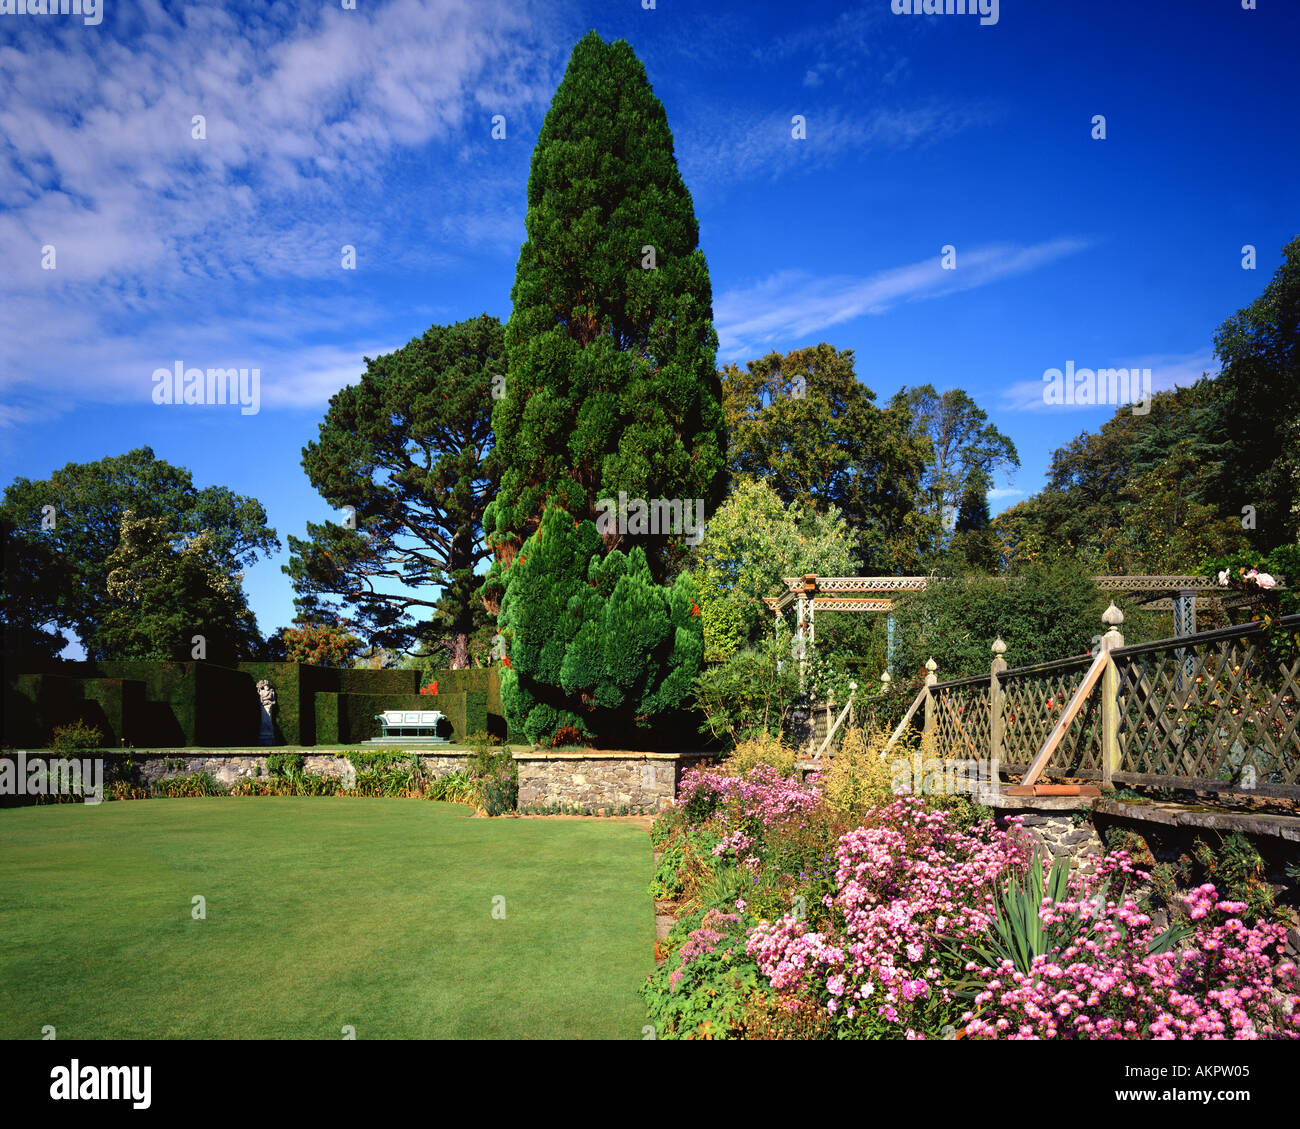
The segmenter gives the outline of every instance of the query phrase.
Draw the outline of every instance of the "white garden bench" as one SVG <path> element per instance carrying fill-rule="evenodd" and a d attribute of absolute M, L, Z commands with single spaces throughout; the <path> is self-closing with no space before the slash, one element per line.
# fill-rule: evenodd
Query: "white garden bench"
<path fill-rule="evenodd" d="M 438 710 L 418 711 L 388 710 L 373 716 L 381 723 L 382 736 L 378 740 L 386 740 L 394 738 L 437 738 L 437 726 L 446 716 Z"/>

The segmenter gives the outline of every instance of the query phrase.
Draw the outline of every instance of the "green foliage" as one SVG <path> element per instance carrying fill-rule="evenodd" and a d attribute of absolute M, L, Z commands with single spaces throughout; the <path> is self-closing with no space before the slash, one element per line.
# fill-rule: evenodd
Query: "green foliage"
<path fill-rule="evenodd" d="M 1080 908 L 1061 914 L 1059 920 L 1044 923 L 1040 914 L 1045 899 L 1054 905 L 1071 900 L 1068 886 L 1070 863 L 1066 856 L 1054 860 L 1046 877 L 1043 871 L 1044 860 L 1041 853 L 1036 852 L 1024 877 L 1012 877 L 994 900 L 994 918 L 983 944 L 969 945 L 987 967 L 996 967 L 1003 961 L 1010 961 L 1022 975 L 1034 975 L 1034 958 L 1066 948 L 1084 928 L 1087 918 Z M 1147 950 L 1150 955 L 1167 951 L 1191 933 L 1192 929 L 1176 923 L 1165 930 L 1151 942 Z M 1109 889 L 1107 881 L 1090 900 L 1098 906 L 1106 905 Z"/>
<path fill-rule="evenodd" d="M 100 750 L 104 745 L 104 736 L 100 729 L 80 721 L 76 721 L 69 724 L 53 727 L 50 746 L 52 750 L 60 753 L 85 750 Z"/>
<path fill-rule="evenodd" d="M 509 640 L 508 665 L 501 675 L 501 695 L 509 725 L 538 745 L 563 726 L 596 738 L 652 736 L 656 719 L 689 706 L 691 683 L 699 666 L 704 644 L 693 578 L 683 572 L 669 589 L 655 583 L 642 547 L 599 555 L 599 537 L 592 522 L 575 523 L 566 512 L 551 506 L 537 532 L 527 540 L 510 572 L 510 586 L 501 608 L 500 625 Z"/>
<path fill-rule="evenodd" d="M 166 519 L 139 517 L 131 510 L 122 516 L 119 545 L 107 558 L 107 597 L 100 621 L 87 641 L 89 651 L 113 658 L 191 660 L 194 635 L 202 635 L 206 647 L 202 658 L 227 665 L 252 655 L 261 642 L 256 623 L 241 586 L 242 574 L 229 575 L 211 532 L 204 531 L 177 544 L 177 536 Z"/>
<path fill-rule="evenodd" d="M 897 686 L 905 687 L 922 673 L 927 658 L 934 656 L 940 680 L 988 672 L 992 658 L 991 645 L 999 635 L 1007 645 L 1007 664 L 1021 666 L 1088 653 L 1105 629 L 1100 616 L 1107 602 L 1097 590 L 1086 567 L 1071 560 L 1058 560 L 1029 565 L 1021 576 L 1005 579 L 969 576 L 936 580 L 926 591 L 901 601 L 895 614 L 896 644 L 892 673 Z"/>
<path fill-rule="evenodd" d="M 717 867 L 711 851 L 721 839 L 708 829 L 679 826 L 665 840 L 649 888 L 650 896 L 657 899 L 677 898 L 689 893 L 696 884 L 711 877 Z"/>
<path fill-rule="evenodd" d="M 123 517 L 131 510 L 139 521 L 151 519 L 164 523 L 170 537 L 187 544 L 205 533 L 212 571 L 229 578 L 279 547 L 273 530 L 267 526 L 265 509 L 254 499 L 237 495 L 224 487 L 195 488 L 190 471 L 155 458 L 152 449 L 143 446 L 122 455 L 81 464 L 69 463 L 45 480 L 16 479 L 5 491 L 0 514 L 24 539 L 13 560 L 24 566 L 8 576 L 9 554 L 6 558 L 5 622 L 20 624 L 29 648 L 41 640 L 30 638 L 30 628 L 54 622 L 74 630 L 93 659 L 113 656 L 103 647 L 119 642 L 114 635 L 98 643 L 104 615 L 116 606 L 108 594 L 109 558 L 119 546 Z M 185 638 L 185 657 L 189 657 L 189 635 L 204 632 L 204 623 L 190 620 Z M 54 506 L 55 528 L 41 529 L 44 506 Z M 6 629 L 6 654 L 12 652 Z"/>
<path fill-rule="evenodd" d="M 1270 575 L 1279 583 L 1285 583 L 1288 587 L 1267 592 L 1251 611 L 1251 618 L 1259 618 L 1260 614 L 1287 615 L 1300 613 L 1300 543 L 1292 545 L 1281 545 L 1266 553 L 1247 550 L 1203 559 L 1196 571 L 1204 576 L 1216 579 L 1224 570 L 1230 574 L 1232 588 L 1241 588 L 1242 575 L 1252 570 Z"/>
<path fill-rule="evenodd" d="M 269 776 L 273 778 L 295 778 L 303 775 L 305 756 L 300 753 L 273 753 L 266 756 L 266 769 Z"/>
<path fill-rule="evenodd" d="M 205 770 L 191 775 L 170 777 L 156 780 L 151 787 L 155 796 L 174 798 L 189 798 L 228 795 L 229 789 Z"/>
<path fill-rule="evenodd" d="M 869 571 L 884 572 L 914 568 L 917 559 L 916 512 L 923 469 L 930 450 L 929 440 L 914 430 L 914 417 L 904 404 L 881 409 L 874 404 L 875 394 L 856 379 L 852 350 L 837 350 L 824 343 L 784 355 L 775 353 L 747 363 L 745 370 L 730 364 L 722 370 L 725 411 L 730 432 L 730 468 L 733 475 L 765 481 L 785 504 L 799 503 L 827 514 L 833 506 L 843 515 L 854 535 L 856 552 Z"/>
<path fill-rule="evenodd" d="M 69 641 L 53 621 L 62 579 L 65 573 L 55 549 L 48 539 L 29 529 L 20 528 L 6 510 L 0 509 L 0 545 L 3 549 L 3 566 L 0 570 L 0 635 L 3 639 L 4 656 L 11 662 L 48 662 L 56 659 Z"/>
<path fill-rule="evenodd" d="M 783 638 L 766 641 L 759 647 L 735 652 L 722 663 L 708 668 L 696 680 L 696 699 L 705 716 L 702 729 L 716 737 L 728 739 L 733 746 L 746 740 L 767 734 L 780 736 L 790 711 L 800 696 L 797 662 L 791 656 Z"/>
<path fill-rule="evenodd" d="M 596 736 L 652 731 L 656 716 L 685 708 L 703 648 L 695 584 L 681 576 L 671 589 L 660 588 L 674 550 L 668 532 L 639 537 L 636 546 L 618 545 L 631 536 L 593 524 L 623 492 L 628 498 L 677 500 L 693 512 L 697 499 L 709 514 L 724 493 L 726 435 L 715 363 L 711 289 L 691 200 L 677 169 L 665 113 L 627 42 L 606 43 L 593 31 L 578 43 L 540 131 L 529 178 L 526 240 L 519 255 L 506 342 L 508 373 L 504 396 L 495 402 L 493 426 L 502 461 L 501 487 L 484 520 L 498 557 L 484 588 L 489 601 L 502 595 L 500 623 L 510 649 L 501 692 L 510 724 L 536 743 L 565 724 Z"/>
<path fill-rule="evenodd" d="M 283 570 L 293 578 L 300 618 L 328 624 L 344 618 L 374 646 L 407 651 L 417 645 L 439 665 L 468 666 L 469 639 L 486 621 L 482 602 L 474 598 L 476 566 L 489 555 L 482 533 L 483 509 L 496 491 L 498 466 L 491 434 L 492 376 L 504 372 L 504 333 L 497 319 L 483 315 L 449 326 L 435 326 L 391 354 L 367 360 L 362 380 L 334 394 L 316 440 L 304 448 L 302 461 L 309 480 L 333 508 L 355 507 L 355 529 L 339 522 L 307 523 L 307 539 L 288 537 L 292 557 Z M 398 586 L 372 583 L 377 574 L 396 578 Z M 439 587 L 442 595 L 425 594 Z"/>
<path fill-rule="evenodd" d="M 910 418 L 914 436 L 928 441 L 930 453 L 919 489 L 918 528 L 923 537 L 922 552 L 928 557 L 952 548 L 977 569 L 991 572 L 997 563 L 996 545 L 984 534 L 989 523 L 986 494 L 999 470 L 1010 471 L 1021 464 L 1013 441 L 988 420 L 988 416 L 963 389 L 950 389 L 940 394 L 929 384 L 900 390 L 891 400 L 890 407 Z"/>
<path fill-rule="evenodd" d="M 1204 872 L 1206 881 L 1214 883 L 1222 899 L 1245 902 L 1246 908 L 1241 918 L 1248 920 L 1282 920 L 1274 891 L 1266 879 L 1264 859 L 1248 838 L 1239 832 L 1233 832 L 1219 837 L 1216 847 L 1199 838 L 1193 844 L 1192 857 Z"/>
<path fill-rule="evenodd" d="M 716 661 L 757 640 L 770 627 L 771 614 L 761 601 L 783 589 L 782 578 L 813 573 L 823 576 L 847 576 L 856 572 L 855 536 L 836 507 L 822 514 L 813 505 L 796 503 L 787 506 L 768 483 L 740 477 L 708 523 L 708 534 L 691 555 L 690 566 L 699 584 L 707 660 Z"/>
<path fill-rule="evenodd" d="M 519 255 L 506 340 L 508 371 L 505 395 L 496 401 L 492 422 L 503 463 L 500 490 L 487 519 L 490 538 L 515 548 L 536 528 L 548 503 L 562 508 L 579 520 L 596 518 L 598 502 L 626 492 L 629 498 L 702 499 L 710 512 L 724 492 L 726 435 L 715 365 L 716 334 L 711 323 L 712 294 L 692 202 L 678 170 L 665 110 L 652 91 L 643 67 L 626 41 L 606 43 L 593 30 L 577 44 L 539 133 L 529 175 L 525 241 Z M 663 537 L 650 540 L 648 553 L 658 574 Z M 653 269 L 646 264 L 645 246 L 655 249 Z"/>
<path fill-rule="evenodd" d="M 474 789 L 479 806 L 488 816 L 498 816 L 513 812 L 516 808 L 518 797 L 518 768 L 509 749 L 495 749 L 484 742 L 475 748 L 467 766 L 466 773 Z"/>
<path fill-rule="evenodd" d="M 742 1036 L 756 996 L 766 995 L 765 983 L 754 960 L 746 953 L 746 923 L 729 921 L 712 911 L 700 917 L 690 917 L 678 922 L 669 938 L 675 950 L 640 990 L 658 1039 L 727 1039 Z M 697 934 L 691 938 L 692 926 Z"/>
<path fill-rule="evenodd" d="M 1253 507 L 1256 517 L 1253 540 L 1257 549 L 1268 550 L 1284 544 L 1300 544 L 1300 239 L 1299 235 L 1282 247 L 1282 262 L 1260 297 L 1221 324 L 1214 337 L 1215 353 L 1223 368 L 1213 383 L 1212 436 L 1223 443 L 1222 456 L 1211 469 L 1218 471 L 1215 493 L 1224 511 L 1239 518 L 1244 504 Z"/>

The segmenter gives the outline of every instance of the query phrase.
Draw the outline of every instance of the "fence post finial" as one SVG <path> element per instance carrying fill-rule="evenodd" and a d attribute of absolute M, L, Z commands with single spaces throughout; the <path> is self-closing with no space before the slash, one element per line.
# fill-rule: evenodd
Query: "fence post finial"
<path fill-rule="evenodd" d="M 1101 617 L 1108 629 L 1103 638 L 1104 644 L 1110 647 L 1121 647 L 1125 644 L 1123 637 L 1119 630 L 1119 626 L 1124 622 L 1124 614 L 1112 601 Z"/>
<path fill-rule="evenodd" d="M 925 667 L 928 673 L 925 680 L 927 685 L 934 685 L 937 681 L 937 677 L 936 672 L 938 668 L 937 664 L 931 656 L 926 662 Z"/>

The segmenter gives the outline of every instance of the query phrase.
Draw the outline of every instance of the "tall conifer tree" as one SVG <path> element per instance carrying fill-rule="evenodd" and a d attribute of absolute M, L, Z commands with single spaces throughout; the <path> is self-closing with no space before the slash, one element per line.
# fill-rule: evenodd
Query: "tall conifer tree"
<path fill-rule="evenodd" d="M 703 648 L 698 616 L 690 614 L 689 577 L 670 591 L 659 586 L 668 571 L 670 533 L 639 536 L 596 520 L 610 499 L 671 499 L 712 512 L 724 492 L 726 434 L 715 357 L 711 288 L 690 195 L 678 171 L 665 111 L 628 43 L 607 43 L 592 31 L 578 43 L 540 131 L 528 182 L 527 238 L 519 257 L 506 338 L 508 377 L 492 418 L 502 468 L 499 493 L 484 518 L 497 558 L 484 590 L 490 607 L 499 598 L 511 672 L 503 681 L 503 698 L 513 720 L 536 741 L 563 724 L 597 735 L 685 704 L 689 678 Z M 566 513 L 583 556 L 550 578 L 517 566 L 552 508 Z M 612 655 L 604 630 L 632 633 Z"/>

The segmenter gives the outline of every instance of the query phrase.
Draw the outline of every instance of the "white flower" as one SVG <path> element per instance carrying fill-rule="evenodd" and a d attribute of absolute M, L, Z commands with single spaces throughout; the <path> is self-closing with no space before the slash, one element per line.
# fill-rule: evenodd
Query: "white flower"
<path fill-rule="evenodd" d="M 1218 573 L 1218 584 L 1221 586 L 1228 586 L 1230 574 L 1228 570 L 1223 570 Z"/>
<path fill-rule="evenodd" d="M 1276 580 L 1269 573 L 1259 573 L 1256 577 L 1256 581 L 1259 586 L 1264 589 L 1270 589 L 1276 586 Z"/>

